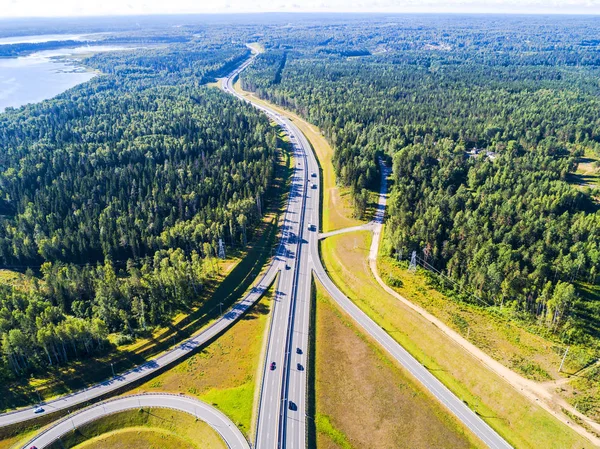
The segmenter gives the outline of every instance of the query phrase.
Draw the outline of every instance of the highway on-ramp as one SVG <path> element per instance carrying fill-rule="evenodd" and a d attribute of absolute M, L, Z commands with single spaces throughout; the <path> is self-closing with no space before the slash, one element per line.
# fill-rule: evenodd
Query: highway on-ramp
<path fill-rule="evenodd" d="M 187 413 L 207 423 L 221 436 L 229 449 L 250 449 L 250 445 L 241 432 L 230 419 L 217 409 L 197 399 L 188 396 L 159 393 L 152 394 L 132 395 L 103 402 L 77 412 L 59 421 L 45 431 L 40 433 L 23 445 L 23 449 L 34 447 L 41 449 L 47 447 L 60 438 L 77 428 L 106 416 L 120 412 L 135 409 L 162 408 L 172 409 Z"/>

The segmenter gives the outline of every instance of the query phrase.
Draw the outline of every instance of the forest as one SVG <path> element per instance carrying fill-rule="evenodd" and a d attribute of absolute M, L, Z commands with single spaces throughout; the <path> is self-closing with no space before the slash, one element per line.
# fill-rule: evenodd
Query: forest
<path fill-rule="evenodd" d="M 598 41 L 590 39 L 600 26 L 590 18 L 452 17 L 448 16 L 412 17 L 386 17 L 368 28 L 357 22 L 302 28 L 270 40 L 265 53 L 242 75 L 242 85 L 262 97 L 296 111 L 321 128 L 335 150 L 334 163 L 339 183 L 352 188 L 358 216 L 364 214 L 365 202 L 361 198 L 365 188 L 377 189 L 379 176 L 376 157 L 383 156 L 394 168 L 385 239 L 391 254 L 405 259 L 415 250 L 421 264 L 444 274 L 464 299 L 489 307 L 513 310 L 514 316 L 535 322 L 566 342 L 590 343 L 600 338 L 600 305 L 580 293 L 579 284 L 597 284 L 600 267 L 600 240 L 599 185 L 573 185 L 571 180 L 581 158 L 589 153 L 600 157 L 600 99 Z"/>
<path fill-rule="evenodd" d="M 2 266 L 26 272 L 26 286 L 4 285 L 0 288 L 0 339 L 3 357 L 0 366 L 0 378 L 7 379 L 111 349 L 106 339 L 110 332 L 132 337 L 164 322 L 176 312 L 197 305 L 204 287 L 216 275 L 216 246 L 220 238 L 229 246 L 244 248 L 261 219 L 269 199 L 268 190 L 274 173 L 278 134 L 264 115 L 226 94 L 205 85 L 249 55 L 245 46 L 196 40 L 184 47 L 179 42 L 159 49 L 146 49 L 92 55 L 85 63 L 103 74 L 52 99 L 0 114 L 0 258 Z"/>

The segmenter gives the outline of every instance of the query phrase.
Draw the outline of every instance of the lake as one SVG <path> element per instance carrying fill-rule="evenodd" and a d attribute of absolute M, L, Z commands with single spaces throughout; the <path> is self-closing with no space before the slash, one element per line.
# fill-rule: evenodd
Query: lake
<path fill-rule="evenodd" d="M 6 107 L 19 107 L 29 103 L 34 103 L 52 98 L 68 89 L 93 78 L 96 75 L 75 62 L 57 59 L 61 57 L 71 58 L 84 53 L 123 50 L 129 49 L 127 47 L 109 46 L 84 46 L 75 48 L 43 51 L 26 56 L 13 58 L 0 58 L 0 113 L 4 111 Z"/>

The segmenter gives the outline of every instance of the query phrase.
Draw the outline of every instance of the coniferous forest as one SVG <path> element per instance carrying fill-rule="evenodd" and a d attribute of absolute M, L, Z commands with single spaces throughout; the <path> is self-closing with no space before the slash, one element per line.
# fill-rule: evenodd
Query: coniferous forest
<path fill-rule="evenodd" d="M 108 350 L 107 335 L 115 331 L 130 336 L 159 324 L 176 312 L 196 304 L 205 284 L 215 275 L 218 240 L 222 238 L 228 246 L 243 247 L 260 219 L 264 202 L 273 176 L 277 136 L 265 116 L 205 83 L 235 66 L 249 54 L 245 46 L 198 42 L 161 48 L 97 54 L 85 62 L 103 74 L 55 98 L 0 115 L 0 195 L 1 201 L 0 258 L 2 266 L 28 272 L 28 289 L 5 285 L 0 288 L 0 332 L 3 356 L 0 377 L 18 376 L 49 365 L 64 365 L 73 359 Z"/>
<path fill-rule="evenodd" d="M 385 238 L 389 254 L 406 260 L 415 250 L 420 264 L 444 274 L 464 300 L 510 310 L 517 316 L 537 323 L 566 342 L 593 343 L 600 337 L 600 303 L 580 292 L 579 285 L 597 285 L 600 268 L 600 191 L 597 182 L 580 182 L 575 173 L 580 162 L 600 159 L 599 41 L 589 38 L 600 30 L 594 18 L 412 16 L 383 18 L 367 30 L 358 22 L 297 30 L 299 36 L 280 36 L 242 77 L 243 87 L 301 114 L 322 129 L 335 150 L 334 163 L 339 182 L 353 191 L 358 217 L 365 213 L 364 188 L 377 189 L 379 178 L 377 156 L 382 156 L 394 167 Z"/>
<path fill-rule="evenodd" d="M 351 188 L 358 217 L 366 214 L 368 191 L 378 189 L 380 156 L 394 167 L 385 232 L 387 254 L 405 259 L 415 250 L 421 263 L 445 274 L 465 300 L 509 311 L 517 318 L 541 327 L 561 341 L 598 347 L 600 336 L 600 299 L 585 293 L 586 286 L 597 287 L 600 268 L 600 193 L 598 182 L 577 175 L 579 165 L 600 160 L 600 22 L 590 17 L 472 16 L 293 16 L 276 16 L 232 19 L 228 25 L 213 19 L 184 26 L 166 21 L 144 31 L 106 37 L 107 42 L 135 44 L 134 50 L 96 54 L 84 60 L 99 76 L 46 102 L 0 113 L 0 260 L 3 266 L 27 272 L 32 284 L 27 290 L 5 285 L 0 290 L 0 330 L 3 356 L 0 375 L 6 378 L 108 349 L 105 337 L 114 331 L 134 336 L 137 330 L 157 325 L 194 300 L 212 276 L 216 241 L 222 237 L 228 245 L 244 246 L 261 216 L 260 206 L 272 180 L 277 137 L 266 118 L 248 106 L 205 85 L 250 55 L 244 43 L 260 42 L 265 50 L 241 76 L 242 87 L 298 113 L 320 128 L 335 150 L 333 161 L 339 183 Z M 4 49 L 12 55 L 35 50 L 35 44 Z M 117 21 L 114 30 L 128 25 Z"/>

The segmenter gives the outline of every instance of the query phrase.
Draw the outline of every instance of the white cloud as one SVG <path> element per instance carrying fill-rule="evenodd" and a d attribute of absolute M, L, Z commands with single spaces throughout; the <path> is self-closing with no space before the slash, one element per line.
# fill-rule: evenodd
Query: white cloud
<path fill-rule="evenodd" d="M 287 1 L 257 0 L 111 0 L 0 0 L 0 17 L 5 18 L 9 17 L 54 16 L 148 14 L 264 12 L 434 12 L 531 12 L 554 13 L 579 13 L 600 14 L 600 0 L 303 0 Z"/>

